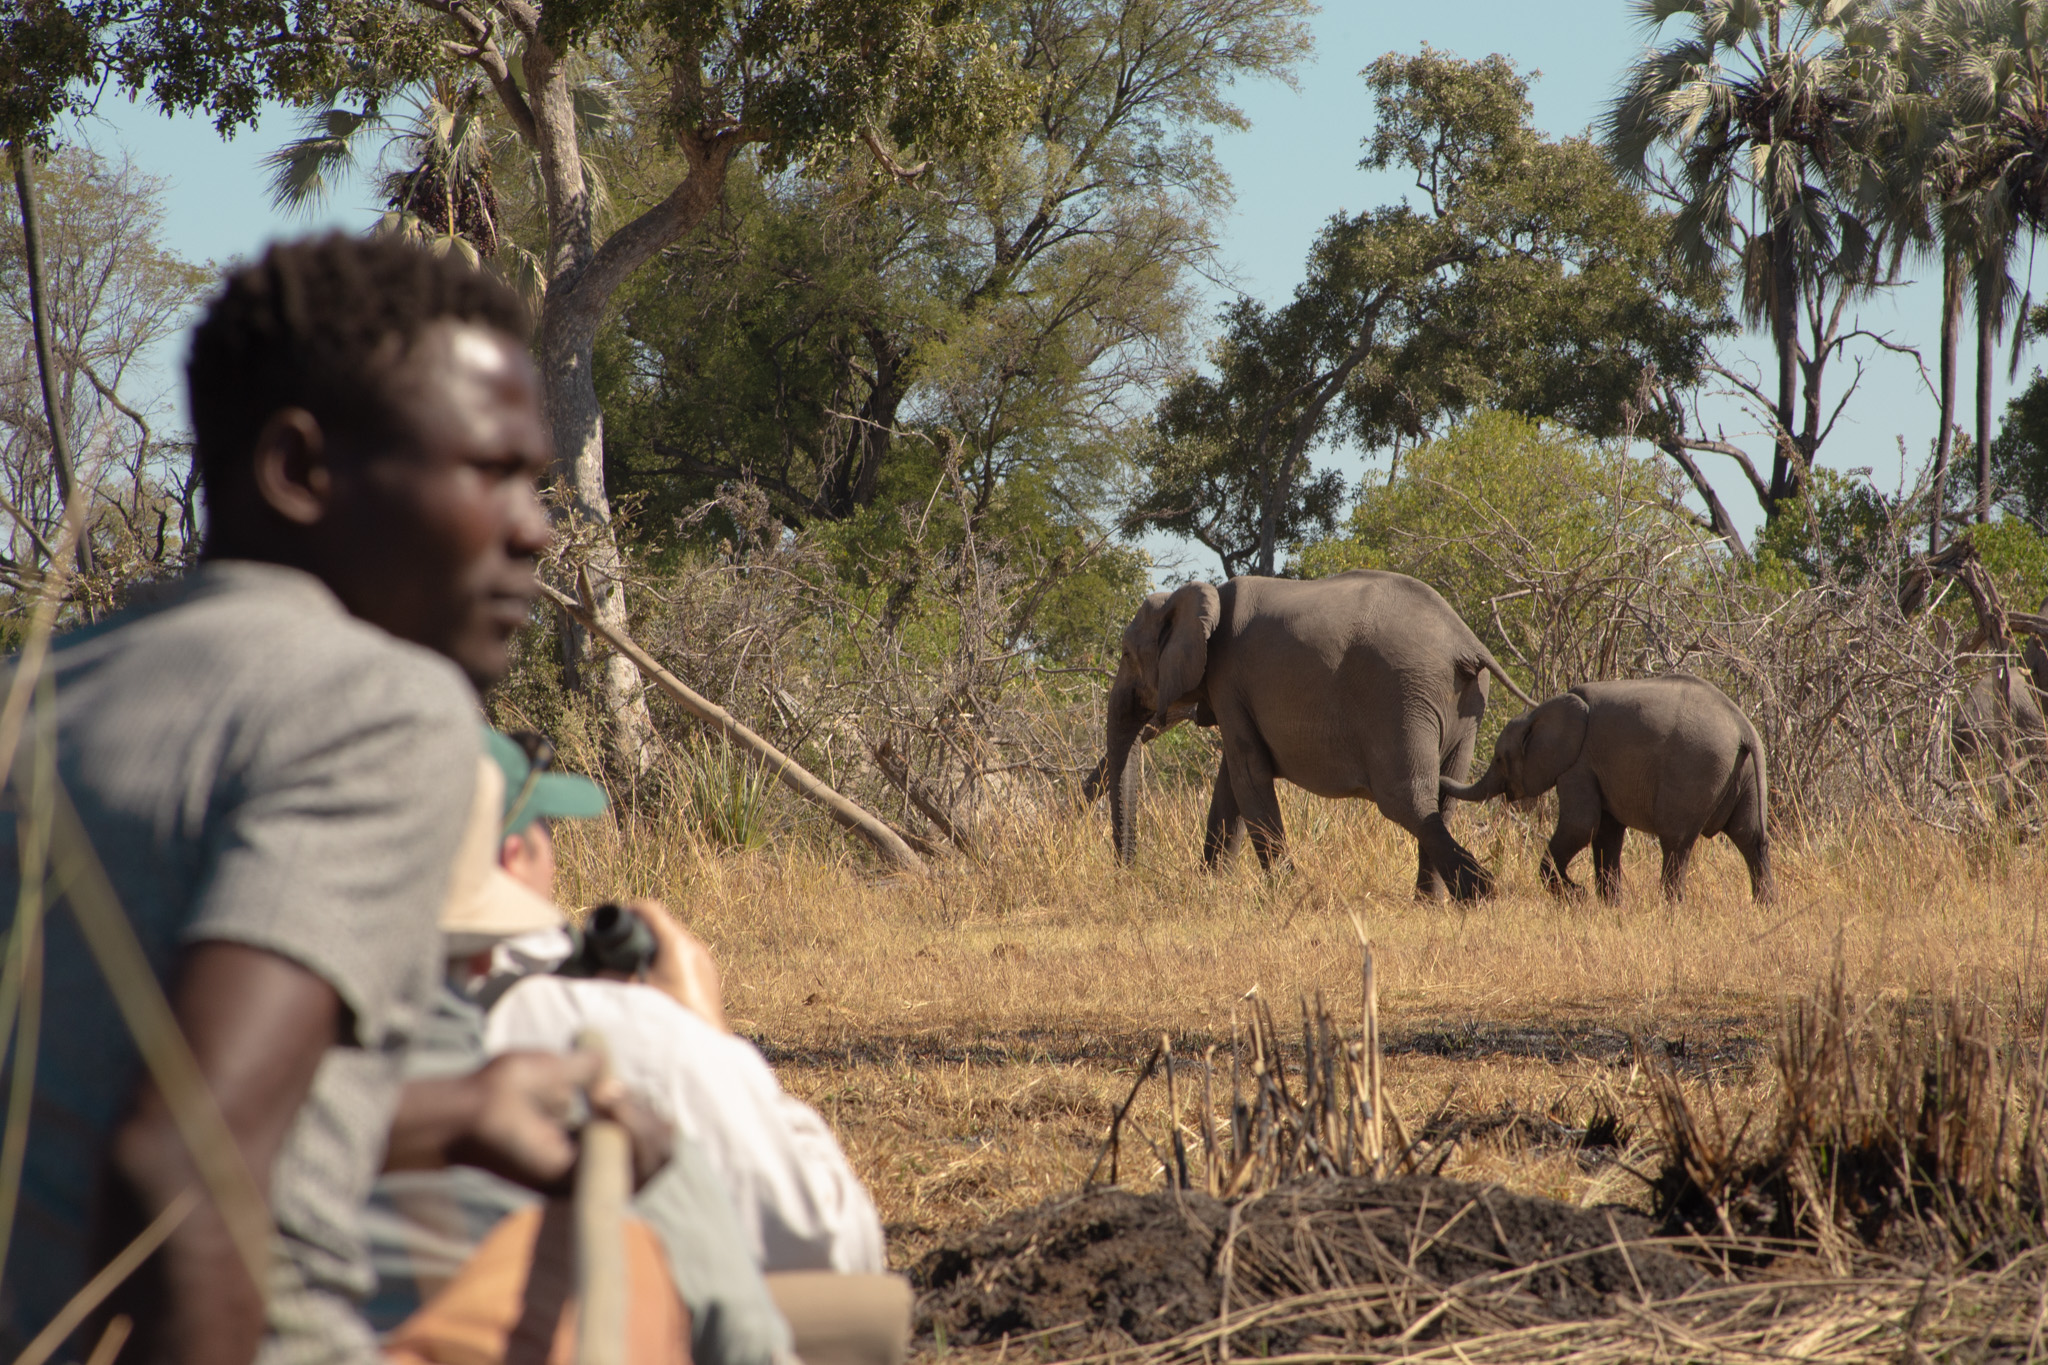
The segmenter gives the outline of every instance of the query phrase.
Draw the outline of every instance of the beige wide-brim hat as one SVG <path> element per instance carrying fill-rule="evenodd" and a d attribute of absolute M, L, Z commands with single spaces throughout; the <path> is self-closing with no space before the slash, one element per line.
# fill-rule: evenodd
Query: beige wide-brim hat
<path fill-rule="evenodd" d="M 553 902 L 531 890 L 503 870 L 498 861 L 506 784 L 498 763 L 480 757 L 473 807 L 458 850 L 448 898 L 440 918 L 440 928 L 452 947 L 507 938 L 531 932 L 562 927 L 567 918 Z"/>

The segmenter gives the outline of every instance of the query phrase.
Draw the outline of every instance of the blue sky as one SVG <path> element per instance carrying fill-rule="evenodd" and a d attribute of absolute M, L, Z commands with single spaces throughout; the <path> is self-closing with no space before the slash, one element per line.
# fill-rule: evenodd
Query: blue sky
<path fill-rule="evenodd" d="M 1479 0 L 1450 5 L 1334 0 L 1314 20 L 1317 50 L 1292 90 L 1274 83 L 1247 85 L 1235 93 L 1252 127 L 1217 138 L 1218 151 L 1236 186 L 1236 205 L 1222 234 L 1223 264 L 1240 289 L 1268 302 L 1285 301 L 1316 231 L 1332 213 L 1388 202 L 1409 188 L 1399 177 L 1356 169 L 1371 107 L 1358 71 L 1385 51 L 1417 51 L 1423 43 L 1470 58 L 1504 52 L 1526 73 L 1540 72 L 1532 91 L 1538 125 L 1558 136 L 1583 131 L 1594 121 L 1623 69 L 1647 40 L 1626 5 L 1612 0 L 1573 0 L 1549 6 Z M 124 146 L 142 166 L 171 180 L 167 219 L 168 244 L 190 258 L 222 260 L 253 251 L 270 238 L 327 223 L 361 229 L 376 217 L 364 194 L 343 197 L 318 218 L 287 219 L 269 207 L 260 160 L 295 131 L 291 116 L 273 111 L 256 128 L 224 143 L 204 119 L 169 119 L 109 95 L 99 118 L 81 130 L 105 151 Z M 1936 429 L 1936 408 L 1911 359 L 1874 353 L 1860 390 L 1823 452 L 1823 462 L 1839 468 L 1868 467 L 1881 488 L 1899 482 L 1901 435 L 1917 463 Z M 1938 322 L 1936 290 L 1921 282 L 1863 309 L 1863 325 L 1933 354 Z M 1703 458 L 1738 520 L 1753 525 L 1759 515 L 1739 476 L 1724 459 Z M 1708 410 L 1729 437 L 1761 453 L 1756 421 L 1731 403 Z M 1757 373 L 1768 373 L 1768 346 L 1746 336 L 1729 348 L 1730 357 Z M 1366 463 L 1353 454 L 1329 457 L 1358 478 Z M 2008 390 L 2002 366 L 1996 393 L 2000 413 Z M 1966 355 L 1965 395 L 1971 382 Z"/>

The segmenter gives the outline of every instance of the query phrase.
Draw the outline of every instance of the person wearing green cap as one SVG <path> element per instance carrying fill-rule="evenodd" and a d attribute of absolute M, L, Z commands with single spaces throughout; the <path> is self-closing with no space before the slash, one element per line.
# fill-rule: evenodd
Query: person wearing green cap
<path fill-rule="evenodd" d="M 504 793 L 490 814 L 488 870 L 470 892 L 451 896 L 441 918 L 447 974 L 432 1016 L 407 1058 L 408 1075 L 415 1079 L 465 1074 L 486 1063 L 483 1004 L 494 990 L 528 971 L 550 969 L 568 951 L 567 919 L 548 895 L 555 873 L 550 821 L 600 816 L 608 805 L 602 789 L 586 778 L 552 770 L 553 747 L 538 734 L 486 731 L 483 751 L 495 770 L 490 789 Z M 689 1310 L 692 1365 L 793 1365 L 790 1334 L 759 1273 L 744 1252 L 744 1239 L 724 1192 L 700 1149 L 678 1140 L 666 1167 L 636 1195 L 632 1212 L 654 1230 L 678 1294 Z M 381 1334 L 399 1330 L 453 1281 L 500 1220 L 537 1202 L 532 1192 L 483 1171 L 459 1166 L 434 1170 L 386 1172 L 374 1188 L 363 1224 L 378 1282 L 363 1314 Z M 642 902 L 632 908 L 651 924 L 681 934 L 657 904 Z M 685 957 L 679 946 L 667 954 L 673 963 Z"/>
<path fill-rule="evenodd" d="M 657 903 L 641 901 L 624 906 L 647 924 L 656 952 L 638 981 L 572 978 L 549 971 L 569 950 L 561 932 L 515 938 L 498 950 L 496 966 L 517 976 L 506 988 L 491 987 L 485 1042 L 490 1053 L 563 1047 L 587 1029 L 604 1035 L 615 1072 L 676 1125 L 678 1153 L 708 1166 L 740 1229 L 739 1250 L 759 1272 L 788 1322 L 796 1355 L 807 1365 L 898 1365 L 908 1347 L 910 1298 L 907 1282 L 887 1272 L 884 1235 L 872 1201 L 822 1115 L 783 1090 L 759 1048 L 731 1031 L 725 1016 L 716 966 L 708 949 Z M 537 891 L 551 890 L 555 871 L 550 812 L 585 809 L 602 796 L 582 780 L 552 771 L 553 749 L 539 735 L 492 741 L 491 754 L 504 765 L 508 789 L 530 795 L 511 807 L 501 864 Z"/>

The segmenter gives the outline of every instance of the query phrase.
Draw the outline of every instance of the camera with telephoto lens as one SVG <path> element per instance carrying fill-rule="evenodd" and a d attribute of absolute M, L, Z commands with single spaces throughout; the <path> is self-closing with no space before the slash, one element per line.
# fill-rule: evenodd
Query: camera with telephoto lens
<path fill-rule="evenodd" d="M 653 963 L 658 948 L 651 929 L 639 916 L 612 902 L 591 908 L 582 924 L 567 927 L 573 947 L 569 956 L 555 971 L 560 976 L 590 978 L 607 972 L 636 977 Z"/>

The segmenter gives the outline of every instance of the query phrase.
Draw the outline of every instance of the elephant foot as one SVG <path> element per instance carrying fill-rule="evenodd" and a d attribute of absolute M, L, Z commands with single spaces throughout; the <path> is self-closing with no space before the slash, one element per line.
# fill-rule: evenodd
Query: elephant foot
<path fill-rule="evenodd" d="M 1452 900 L 1459 902 L 1468 902 L 1493 896 L 1496 891 L 1496 883 L 1492 876 L 1473 860 L 1454 868 L 1446 879 Z"/>
<path fill-rule="evenodd" d="M 1469 851 L 1451 837 L 1440 812 L 1431 812 L 1422 821 L 1418 836 L 1423 855 L 1454 901 L 1465 902 L 1493 895 L 1494 879 Z M 1417 884 L 1420 891 L 1422 878 L 1418 875 Z"/>

